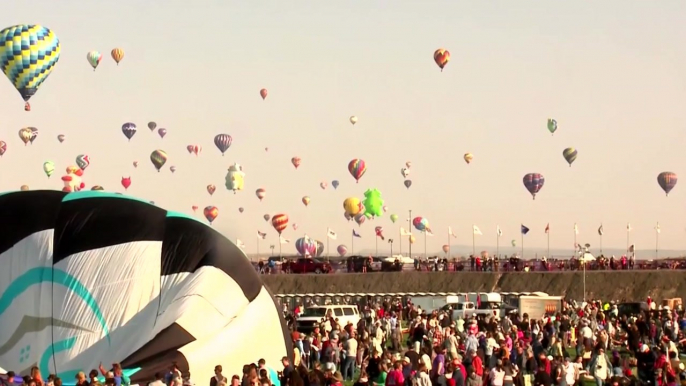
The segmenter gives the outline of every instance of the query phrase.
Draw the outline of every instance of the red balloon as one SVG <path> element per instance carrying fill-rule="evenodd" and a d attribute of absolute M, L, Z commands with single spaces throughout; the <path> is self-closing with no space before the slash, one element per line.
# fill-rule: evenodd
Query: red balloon
<path fill-rule="evenodd" d="M 131 184 L 131 177 L 122 177 L 121 182 L 122 185 L 125 189 L 126 191 Z"/>

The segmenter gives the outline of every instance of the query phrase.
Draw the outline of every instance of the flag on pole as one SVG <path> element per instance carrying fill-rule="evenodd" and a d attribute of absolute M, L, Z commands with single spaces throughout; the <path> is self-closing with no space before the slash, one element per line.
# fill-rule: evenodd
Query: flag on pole
<path fill-rule="evenodd" d="M 453 237 L 453 238 L 457 238 L 456 234 L 455 234 L 450 226 L 449 225 L 448 230 L 449 235 Z"/>
<path fill-rule="evenodd" d="M 245 244 L 239 239 L 236 239 L 236 244 L 239 248 L 243 249 L 245 248 Z"/>
<path fill-rule="evenodd" d="M 352 236 L 359 238 L 361 238 L 361 235 L 359 234 L 353 229 L 352 232 Z"/>
<path fill-rule="evenodd" d="M 498 224 L 497 227 L 496 231 L 497 237 L 501 237 L 503 233 L 502 232 L 502 231 Z"/>
<path fill-rule="evenodd" d="M 524 236 L 525 235 L 529 232 L 529 228 L 522 224 L 520 224 L 521 228 L 521 232 Z"/>
<path fill-rule="evenodd" d="M 376 228 L 375 226 L 375 233 L 376 237 L 380 237 L 382 241 L 386 239 L 385 238 L 383 235 L 383 229 L 381 226 L 377 226 Z"/>
<path fill-rule="evenodd" d="M 575 222 L 574 226 L 574 230 L 575 234 L 579 235 L 577 234 L 579 234 L 579 230 L 577 225 Z"/>
<path fill-rule="evenodd" d="M 473 226 L 473 234 L 476 235 L 482 235 L 482 233 L 479 228 L 478 226 L 474 225 Z"/>
<path fill-rule="evenodd" d="M 291 243 L 290 242 L 290 240 L 285 238 L 282 236 L 279 237 L 280 243 L 281 244 Z"/>
<path fill-rule="evenodd" d="M 627 227 L 626 228 L 627 232 L 633 231 L 632 230 L 632 228 L 630 223 L 627 223 Z"/>
<path fill-rule="evenodd" d="M 549 232 L 549 222 L 546 226 L 545 231 L 546 234 L 550 233 Z"/>
<path fill-rule="evenodd" d="M 604 233 L 603 226 L 602 223 L 598 229 L 598 233 L 601 237 Z"/>
<path fill-rule="evenodd" d="M 259 231 L 258 229 L 257 231 L 257 235 L 259 238 L 266 239 L 267 234 Z"/>
<path fill-rule="evenodd" d="M 406 230 L 405 229 L 401 227 L 400 230 L 401 237 L 402 236 L 409 236 L 412 234 Z"/>
<path fill-rule="evenodd" d="M 327 237 L 331 239 L 335 240 L 337 239 L 337 235 L 331 228 L 327 228 Z"/>
<path fill-rule="evenodd" d="M 655 229 L 658 234 L 662 232 L 661 231 L 659 223 L 657 223 Z"/>

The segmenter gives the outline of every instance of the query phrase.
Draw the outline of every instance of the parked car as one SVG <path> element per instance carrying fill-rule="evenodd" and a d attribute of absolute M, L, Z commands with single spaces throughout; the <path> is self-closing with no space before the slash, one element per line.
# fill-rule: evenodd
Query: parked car
<path fill-rule="evenodd" d="M 282 263 L 282 270 L 287 273 L 297 273 L 301 274 L 310 273 L 320 274 L 325 273 L 331 273 L 333 270 L 331 264 L 322 260 L 314 258 L 297 258 L 299 259 L 287 261 Z"/>

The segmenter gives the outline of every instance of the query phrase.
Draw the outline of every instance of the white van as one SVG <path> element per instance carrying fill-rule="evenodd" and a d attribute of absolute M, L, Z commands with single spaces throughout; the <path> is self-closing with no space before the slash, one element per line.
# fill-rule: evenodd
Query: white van
<path fill-rule="evenodd" d="M 306 307 L 304 311 L 297 319 L 297 330 L 304 333 L 309 333 L 313 331 L 315 327 L 319 326 L 326 317 L 330 316 L 338 320 L 340 325 L 343 327 L 350 322 L 356 327 L 360 319 L 360 314 L 356 305 L 317 305 L 315 306 Z"/>

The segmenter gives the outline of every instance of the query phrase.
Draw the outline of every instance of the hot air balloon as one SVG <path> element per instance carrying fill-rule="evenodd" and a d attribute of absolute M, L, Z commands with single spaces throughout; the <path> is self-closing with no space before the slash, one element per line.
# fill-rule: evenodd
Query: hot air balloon
<path fill-rule="evenodd" d="M 85 170 L 90 164 L 90 159 L 88 155 L 82 154 L 78 156 L 77 155 L 76 160 L 75 159 L 77 165 L 81 170 Z"/>
<path fill-rule="evenodd" d="M 0 157 L 1 157 L 6 153 L 7 149 L 7 143 L 4 141 L 0 141 Z"/>
<path fill-rule="evenodd" d="M 203 148 L 197 145 L 187 145 L 186 150 L 187 148 L 188 153 L 191 154 L 195 153 L 196 157 L 201 151 L 202 149 Z"/>
<path fill-rule="evenodd" d="M 443 251 L 445 251 L 443 252 L 447 254 L 449 251 L 450 250 L 450 246 L 448 245 L 443 245 L 442 248 Z"/>
<path fill-rule="evenodd" d="M 360 159 L 352 159 L 348 165 L 348 169 L 351 175 L 355 178 L 357 183 L 359 183 L 359 181 L 366 172 L 366 164 L 364 160 Z"/>
<path fill-rule="evenodd" d="M 134 136 L 137 130 L 137 128 L 135 124 L 130 122 L 123 124 L 121 129 L 123 133 L 127 138 L 129 140 Z"/>
<path fill-rule="evenodd" d="M 297 230 L 298 228 L 298 224 L 296 223 L 294 223 L 292 224 L 293 230 Z"/>
<path fill-rule="evenodd" d="M 27 191 L 29 190 L 29 186 L 27 185 L 22 185 L 20 188 L 21 191 Z"/>
<path fill-rule="evenodd" d="M 358 119 L 357 117 L 353 115 L 349 119 L 352 125 L 355 125 L 357 123 Z"/>
<path fill-rule="evenodd" d="M 320 184 L 320 188 L 324 190 L 325 190 L 328 185 L 326 182 L 321 182 Z"/>
<path fill-rule="evenodd" d="M 228 190 L 232 190 L 235 195 L 238 190 L 243 190 L 244 186 L 244 180 L 245 174 L 242 170 L 242 168 L 239 164 L 235 163 L 228 168 L 227 174 L 225 178 L 225 185 Z"/>
<path fill-rule="evenodd" d="M 211 225 L 213 222 L 218 216 L 218 208 L 215 206 L 208 206 L 204 208 L 203 213 L 205 217 Z"/>
<path fill-rule="evenodd" d="M 350 216 L 354 216 L 361 212 L 361 202 L 359 198 L 355 197 L 349 197 L 344 200 L 343 205 L 346 214 Z"/>
<path fill-rule="evenodd" d="M 410 169 L 412 164 L 410 161 L 407 161 L 405 164 L 408 169 Z"/>
<path fill-rule="evenodd" d="M 301 158 L 299 157 L 293 157 L 291 160 L 292 163 L 296 169 L 300 166 L 301 162 Z"/>
<path fill-rule="evenodd" d="M 154 131 L 155 130 L 157 126 L 156 122 L 150 121 L 147 125 L 150 131 Z"/>
<path fill-rule="evenodd" d="M 26 147 L 30 141 L 33 134 L 30 128 L 26 127 L 21 129 L 20 129 L 18 133 L 20 138 L 25 145 Z"/>
<path fill-rule="evenodd" d="M 412 183 L 412 181 L 410 180 L 405 180 L 404 183 L 405 186 L 408 190 L 411 187 Z"/>
<path fill-rule="evenodd" d="M 555 119 L 548 119 L 547 122 L 547 127 L 551 134 L 554 134 L 558 127 L 557 122 Z"/>
<path fill-rule="evenodd" d="M 196 212 L 199 207 L 197 205 L 194 205 L 190 208 L 194 211 L 192 212 Z"/>
<path fill-rule="evenodd" d="M 285 231 L 286 228 L 289 220 L 287 215 L 285 214 L 277 214 L 272 217 L 272 225 L 279 235 L 281 235 L 284 229 Z"/>
<path fill-rule="evenodd" d="M 435 62 L 439 67 L 442 71 L 449 61 L 450 59 L 450 55 L 449 51 L 443 48 L 440 48 L 435 51 L 433 56 Z"/>
<path fill-rule="evenodd" d="M 60 43 L 56 35 L 50 30 L 39 25 L 16 25 L 3 29 L 0 33 L 0 58 L 2 58 L 2 70 L 20 94 L 25 102 L 25 111 L 30 111 L 29 99 L 34 95 L 53 70 L 60 57 Z"/>
<path fill-rule="evenodd" d="M 407 178 L 408 175 L 409 177 L 410 172 L 408 168 L 401 168 L 401 176 L 402 174 L 403 178 Z"/>
<path fill-rule="evenodd" d="M 257 197 L 261 202 L 263 198 L 264 198 L 266 194 L 266 190 L 263 188 L 258 188 L 255 193 Z"/>
<path fill-rule="evenodd" d="M 173 174 L 177 169 L 176 166 L 170 166 L 170 170 Z"/>
<path fill-rule="evenodd" d="M 64 134 L 61 134 L 57 136 L 58 141 L 61 143 L 63 143 L 65 141 L 66 137 Z"/>
<path fill-rule="evenodd" d="M 364 213 L 358 213 L 354 218 L 355 222 L 359 225 L 358 226 L 362 225 L 365 222 L 366 218 L 366 217 Z"/>
<path fill-rule="evenodd" d="M 118 65 L 122 59 L 123 59 L 125 54 L 123 49 L 119 48 L 115 48 L 111 50 L 111 56 L 113 59 L 117 64 Z"/>
<path fill-rule="evenodd" d="M 239 207 L 238 209 L 240 213 L 243 213 L 244 212 L 244 208 L 243 207 Z"/>
<path fill-rule="evenodd" d="M 540 191 L 544 184 L 545 180 L 542 174 L 536 173 L 527 173 L 523 178 L 523 183 L 526 188 L 531 194 L 534 200 L 536 195 Z"/>
<path fill-rule="evenodd" d="M 353 218 L 354 217 L 350 215 L 346 212 L 344 212 L 344 216 L 347 221 L 351 221 Z"/>
<path fill-rule="evenodd" d="M 102 186 L 98 185 L 94 185 L 93 187 L 92 185 L 91 191 L 104 191 L 104 188 Z"/>
<path fill-rule="evenodd" d="M 674 188 L 677 183 L 677 175 L 672 172 L 663 172 L 658 175 L 657 179 L 659 186 L 663 189 L 668 197 L 669 192 Z"/>
<path fill-rule="evenodd" d="M 576 160 L 578 151 L 574 148 L 570 147 L 563 150 L 563 156 L 568 163 L 571 168 L 572 163 Z"/>
<path fill-rule="evenodd" d="M 316 253 L 316 243 L 309 237 L 305 236 L 297 239 L 295 245 L 297 251 L 299 255 L 304 256 L 314 256 Z"/>
<path fill-rule="evenodd" d="M 46 161 L 43 165 L 43 169 L 48 178 L 54 173 L 55 167 L 54 162 L 50 161 Z"/>
<path fill-rule="evenodd" d="M 516 240 L 514 239 L 512 239 L 511 242 L 512 247 L 516 247 Z"/>
<path fill-rule="evenodd" d="M 268 220 L 272 217 L 268 214 L 264 214 L 266 215 L 263 215 L 263 217 L 265 221 L 270 221 Z"/>
<path fill-rule="evenodd" d="M 150 157 L 151 161 L 157 170 L 159 172 L 166 162 L 168 158 L 168 157 L 165 151 L 161 150 L 156 150 L 151 153 Z"/>
<path fill-rule="evenodd" d="M 216 186 L 212 184 L 209 185 L 208 184 L 206 188 L 208 193 L 212 196 L 213 194 L 216 190 Z"/>
<path fill-rule="evenodd" d="M 332 187 L 333 185 L 334 189 L 338 189 L 337 188 L 339 185 L 339 181 L 337 180 L 333 180 L 332 183 Z"/>
<path fill-rule="evenodd" d="M 96 51 L 91 51 L 87 53 L 87 60 L 94 70 L 95 71 L 100 62 L 102 58 L 102 54 L 100 52 Z"/>
<path fill-rule="evenodd" d="M 162 138 L 164 138 L 165 137 L 167 133 L 167 129 L 165 128 L 161 128 L 159 129 L 158 130 L 158 135 Z"/>
<path fill-rule="evenodd" d="M 410 244 L 414 244 L 416 240 L 416 237 L 414 235 L 410 235 L 409 238 L 409 240 Z"/>
<path fill-rule="evenodd" d="M 429 225 L 428 220 L 422 217 L 418 216 L 419 217 L 416 217 L 412 220 L 412 224 L 417 230 L 422 232 L 429 228 Z"/>
<path fill-rule="evenodd" d="M 473 155 L 470 153 L 466 153 L 463 158 L 467 164 L 470 164 L 473 158 Z"/>
<path fill-rule="evenodd" d="M 137 168 L 138 165 L 138 161 L 133 161 L 133 164 L 134 168 Z"/>
<path fill-rule="evenodd" d="M 391 214 L 390 218 L 393 223 L 395 223 L 399 217 L 398 216 L 397 214 Z"/>
<path fill-rule="evenodd" d="M 267 89 L 264 89 L 264 88 L 260 90 L 260 96 L 261 96 L 263 100 L 265 100 L 268 94 L 268 93 Z"/>
<path fill-rule="evenodd" d="M 309 204 L 311 200 L 309 196 L 303 196 L 301 200 L 303 204 L 307 207 Z"/>
<path fill-rule="evenodd" d="M 341 257 L 342 257 L 346 255 L 348 251 L 346 246 L 344 245 L 340 245 L 337 247 L 337 251 Z"/>
<path fill-rule="evenodd" d="M 122 177 L 121 180 L 121 184 L 125 189 L 126 191 L 131 185 L 131 178 L 130 176 L 128 177 Z"/>
<path fill-rule="evenodd" d="M 32 130 L 31 131 L 30 143 L 33 144 L 33 143 L 37 137 L 38 133 L 38 129 L 35 127 L 29 127 L 28 129 Z"/>
<path fill-rule="evenodd" d="M 384 213 L 388 211 L 388 208 L 385 204 L 382 208 Z"/>
<path fill-rule="evenodd" d="M 82 179 L 83 174 L 83 170 L 76 166 L 68 166 L 66 169 L 66 175 L 61 177 L 64 184 L 62 191 L 65 192 L 76 192 L 80 191 L 85 188 L 85 184 Z"/>
<path fill-rule="evenodd" d="M 230 135 L 226 134 L 219 134 L 214 137 L 214 142 L 215 146 L 219 149 L 223 157 L 225 152 L 229 149 L 232 143 L 232 138 Z"/>

